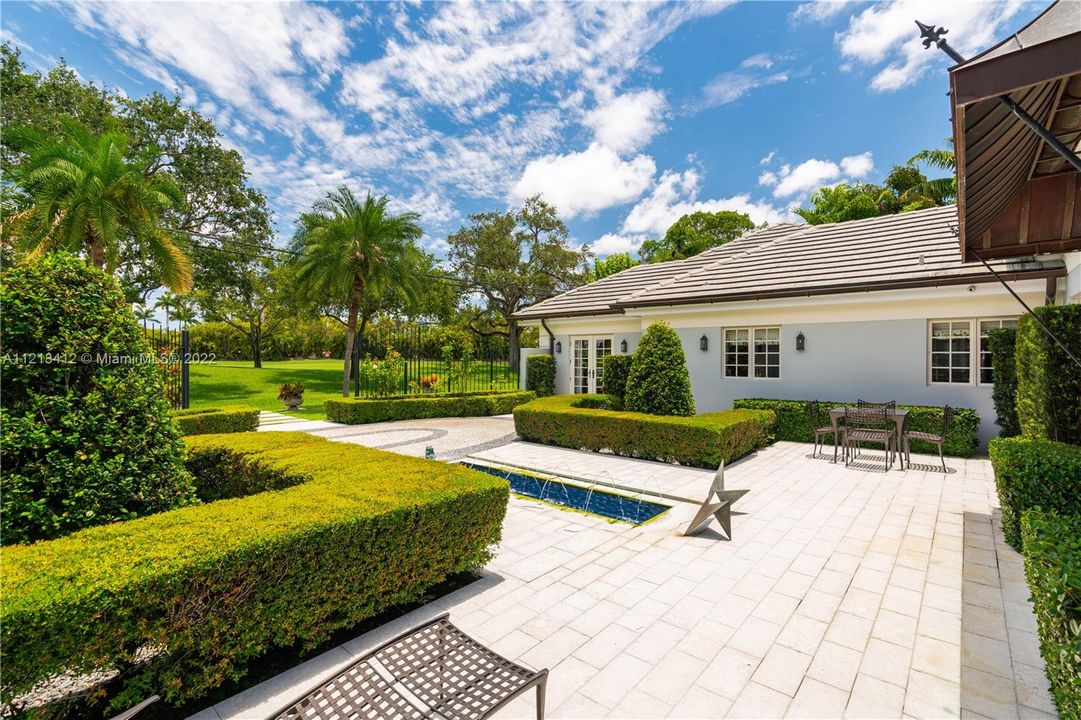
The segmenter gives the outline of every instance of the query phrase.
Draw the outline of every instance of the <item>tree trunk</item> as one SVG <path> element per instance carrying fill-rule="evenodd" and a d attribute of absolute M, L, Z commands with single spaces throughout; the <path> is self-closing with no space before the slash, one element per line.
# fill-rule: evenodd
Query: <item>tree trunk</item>
<path fill-rule="evenodd" d="M 96 268 L 103 271 L 105 270 L 105 250 L 102 244 L 94 241 L 89 241 L 89 253 L 91 264 Z"/>
<path fill-rule="evenodd" d="M 353 349 L 356 333 L 358 313 L 360 304 L 364 289 L 364 281 L 359 273 L 354 276 L 354 287 L 348 313 L 343 376 L 342 397 L 348 397 L 352 372 L 352 361 Z"/>
<path fill-rule="evenodd" d="M 509 367 L 513 372 L 519 369 L 520 343 L 518 322 L 512 318 L 508 323 Z"/>
<path fill-rule="evenodd" d="M 261 349 L 261 342 L 262 338 L 261 331 L 261 327 L 257 325 L 253 329 L 251 336 L 251 340 L 253 363 L 253 368 L 262 368 Z"/>

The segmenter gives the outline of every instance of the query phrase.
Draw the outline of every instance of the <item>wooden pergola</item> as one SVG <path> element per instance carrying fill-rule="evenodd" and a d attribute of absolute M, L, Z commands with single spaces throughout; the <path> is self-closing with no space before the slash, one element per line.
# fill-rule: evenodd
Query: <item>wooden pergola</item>
<path fill-rule="evenodd" d="M 976 261 L 974 250 L 983 258 L 1008 258 L 1081 249 L 1081 174 L 1000 99 L 1005 95 L 1075 154 L 1081 147 L 1081 2 L 1059 0 L 1019 32 L 983 53 L 950 69 L 951 106 L 957 167 L 959 238 L 964 261 Z"/>

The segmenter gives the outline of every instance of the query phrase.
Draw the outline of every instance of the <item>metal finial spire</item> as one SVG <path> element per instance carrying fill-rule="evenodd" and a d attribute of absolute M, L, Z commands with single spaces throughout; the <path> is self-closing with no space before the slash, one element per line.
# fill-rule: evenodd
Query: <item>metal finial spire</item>
<path fill-rule="evenodd" d="M 948 55 L 957 63 L 961 63 L 965 62 L 965 58 L 955 51 L 948 43 L 944 37 L 949 31 L 941 26 L 936 28 L 934 25 L 928 25 L 916 20 L 916 23 L 920 30 L 924 48 L 928 50 L 933 43 Z"/>

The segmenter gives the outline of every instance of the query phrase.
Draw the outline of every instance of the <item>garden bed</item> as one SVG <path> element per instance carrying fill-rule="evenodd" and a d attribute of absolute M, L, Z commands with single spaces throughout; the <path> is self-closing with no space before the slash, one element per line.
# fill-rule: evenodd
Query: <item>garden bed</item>
<path fill-rule="evenodd" d="M 538 399 L 514 409 L 515 429 L 524 440 L 565 447 L 597 451 L 608 451 L 618 455 L 702 467 L 716 467 L 722 460 L 728 462 L 748 454 L 766 444 L 767 430 L 774 420 L 772 412 L 757 410 L 733 410 L 687 417 L 651 415 L 610 409 L 613 403 L 606 395 L 564 395 Z"/>
<path fill-rule="evenodd" d="M 738 409 L 757 409 L 773 411 L 776 415 L 776 422 L 772 431 L 774 441 L 814 442 L 813 422 L 807 412 L 807 400 L 784 400 L 751 398 L 734 400 L 733 406 Z M 944 450 L 945 455 L 961 457 L 973 457 L 979 448 L 978 434 L 980 419 L 975 410 L 964 408 L 955 408 L 955 414 L 947 435 Z M 908 410 L 907 429 L 938 434 L 942 428 L 942 407 L 930 406 L 897 405 Z M 833 407 L 855 405 L 852 401 L 844 402 L 818 400 L 824 415 Z M 916 452 L 938 452 L 935 445 L 919 441 L 912 441 L 912 449 Z M 832 443 L 832 435 L 826 441 Z"/>
<path fill-rule="evenodd" d="M 507 392 L 482 392 L 474 393 L 406 395 L 377 398 L 328 400 L 323 403 L 328 421 L 350 424 L 360 424 L 425 418 L 490 416 L 510 413 L 515 407 L 533 400 L 536 396 L 533 392 L 523 391 Z"/>
<path fill-rule="evenodd" d="M 5 548 L 0 621 L 5 657 L 1 687 L 4 703 L 60 673 L 124 667 L 123 690 L 112 699 L 114 707 L 125 707 L 156 691 L 172 705 L 201 696 L 223 683 L 243 676 L 250 662 L 277 646 L 316 646 L 337 629 L 351 626 L 392 606 L 414 602 L 450 575 L 484 565 L 499 537 L 508 494 L 506 481 L 468 469 L 326 440 L 301 433 L 243 434 L 188 437 L 193 453 L 226 452 L 232 459 L 216 472 L 238 465 L 264 464 L 283 484 L 303 479 L 292 487 L 194 506 L 85 530 L 54 540 Z M 131 665 L 136 657 L 148 658 L 143 664 Z"/>

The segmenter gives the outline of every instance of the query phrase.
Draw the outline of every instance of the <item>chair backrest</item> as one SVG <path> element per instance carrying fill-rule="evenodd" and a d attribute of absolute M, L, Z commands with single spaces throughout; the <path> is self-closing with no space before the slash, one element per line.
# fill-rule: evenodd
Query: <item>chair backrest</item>
<path fill-rule="evenodd" d="M 950 424 L 955 413 L 955 409 L 948 405 L 943 408 L 943 422 L 941 436 L 944 440 L 947 434 Z"/>
<path fill-rule="evenodd" d="M 823 425 L 821 421 L 821 410 L 819 401 L 815 400 L 807 402 L 806 406 L 806 411 L 812 425 L 812 427 L 817 429 Z"/>
<path fill-rule="evenodd" d="M 869 408 L 872 409 L 885 409 L 892 410 L 896 409 L 896 401 L 876 402 L 872 402 L 859 399 L 857 402 L 857 407 L 861 409 Z"/>
<path fill-rule="evenodd" d="M 845 425 L 850 428 L 887 430 L 890 428 L 889 409 L 885 407 L 859 407 L 855 408 L 845 407 Z"/>

